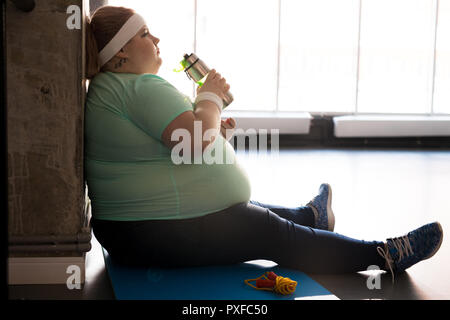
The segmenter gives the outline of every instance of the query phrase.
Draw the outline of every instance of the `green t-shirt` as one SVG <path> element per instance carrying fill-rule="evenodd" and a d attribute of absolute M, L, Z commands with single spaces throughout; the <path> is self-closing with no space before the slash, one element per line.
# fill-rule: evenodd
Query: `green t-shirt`
<path fill-rule="evenodd" d="M 88 187 L 88 195 L 91 200 L 93 217 L 98 219 L 127 221 L 157 219 L 182 219 L 196 217 L 222 210 L 238 203 L 249 201 L 251 192 L 248 177 L 242 167 L 236 162 L 234 150 L 230 143 L 220 135 L 213 143 L 215 150 L 220 150 L 226 158 L 225 163 L 201 164 L 175 164 L 171 158 L 171 151 L 161 140 L 162 133 L 169 123 L 184 112 L 193 110 L 194 106 L 189 97 L 183 94 L 165 80 L 157 75 L 147 74 L 140 75 L 128 73 L 100 72 L 90 83 L 86 101 L 85 122 L 85 176 Z"/>

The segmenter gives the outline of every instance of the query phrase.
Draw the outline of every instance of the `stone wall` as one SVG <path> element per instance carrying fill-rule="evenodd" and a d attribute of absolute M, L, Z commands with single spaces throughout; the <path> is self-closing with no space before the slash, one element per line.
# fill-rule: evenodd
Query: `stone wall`
<path fill-rule="evenodd" d="M 90 233 L 88 226 L 87 201 L 83 170 L 84 105 L 86 89 L 86 83 L 84 77 L 84 33 L 85 13 L 89 8 L 88 0 L 35 0 L 35 8 L 30 12 L 21 12 L 10 0 L 6 0 L 6 42 L 5 46 L 6 78 L 8 187 L 8 230 L 10 242 L 9 257 L 26 256 L 72 256 L 81 255 L 83 250 L 73 250 L 69 249 L 38 251 L 32 248 L 39 243 L 28 243 L 29 250 L 24 246 L 30 237 L 34 239 L 54 237 L 54 244 L 58 244 L 60 237 Z M 66 12 L 69 5 L 77 5 L 81 10 L 81 29 L 68 30 L 66 21 L 70 15 Z M 11 238 L 16 242 L 23 238 L 21 250 L 11 250 L 12 244 Z"/>

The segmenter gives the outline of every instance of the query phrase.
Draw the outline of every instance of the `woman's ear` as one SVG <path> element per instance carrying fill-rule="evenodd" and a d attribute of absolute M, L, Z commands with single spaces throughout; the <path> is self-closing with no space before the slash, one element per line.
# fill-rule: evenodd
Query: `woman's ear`
<path fill-rule="evenodd" d="M 119 58 L 128 58 L 128 54 L 126 53 L 125 52 L 123 48 L 115 55 L 115 56 Z"/>

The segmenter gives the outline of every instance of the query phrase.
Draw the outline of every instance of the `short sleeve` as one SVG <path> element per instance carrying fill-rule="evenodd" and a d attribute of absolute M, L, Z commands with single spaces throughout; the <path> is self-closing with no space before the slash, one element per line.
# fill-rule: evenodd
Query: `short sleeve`
<path fill-rule="evenodd" d="M 138 77 L 131 85 L 129 94 L 124 106 L 124 112 L 133 123 L 155 139 L 160 140 L 164 129 L 178 116 L 182 113 L 188 111 L 193 111 L 193 107 L 191 99 L 187 96 L 183 94 L 171 84 L 159 76 L 149 74 L 145 74 Z"/>

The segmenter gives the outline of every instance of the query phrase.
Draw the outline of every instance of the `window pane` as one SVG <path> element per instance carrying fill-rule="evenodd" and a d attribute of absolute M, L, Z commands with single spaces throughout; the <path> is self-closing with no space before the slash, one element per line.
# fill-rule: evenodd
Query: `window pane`
<path fill-rule="evenodd" d="M 167 80 L 185 94 L 193 98 L 193 88 L 192 81 L 188 79 L 184 72 L 176 73 L 172 70 L 179 67 L 179 63 L 183 58 L 184 53 L 193 52 L 194 42 L 194 0 L 187 1 L 183 0 L 158 1 L 154 0 L 109 0 L 108 5 L 117 6 L 123 6 L 134 9 L 138 13 L 145 19 L 151 33 L 160 39 L 158 46 L 160 49 L 160 56 L 163 61 L 160 69 L 158 75 Z"/>
<path fill-rule="evenodd" d="M 233 95 L 235 100 L 227 110 L 274 110 L 276 102 L 278 23 L 278 1 L 242 0 L 197 0 L 197 54 L 210 68 L 214 68 L 226 78 L 231 87 L 230 91 Z"/>
<path fill-rule="evenodd" d="M 434 112 L 439 113 L 450 113 L 450 0 L 440 0 L 439 3 L 438 24 L 437 31 L 436 56 L 435 86 L 434 105 Z"/>
<path fill-rule="evenodd" d="M 351 1 L 319 0 L 314 1 L 304 0 L 283 0 L 281 8 L 280 67 L 279 110 L 326 111 L 337 111 L 341 112 L 354 111 L 356 95 L 356 77 L 357 55 L 359 1 Z"/>
<path fill-rule="evenodd" d="M 426 113 L 431 111 L 431 87 L 432 81 L 435 15 L 435 1 L 423 0 L 373 0 L 371 1 L 362 1 L 360 66 L 359 81 L 358 112 L 415 113 Z"/>

